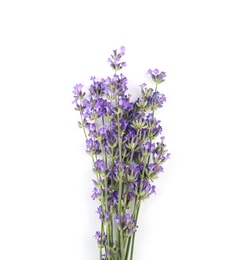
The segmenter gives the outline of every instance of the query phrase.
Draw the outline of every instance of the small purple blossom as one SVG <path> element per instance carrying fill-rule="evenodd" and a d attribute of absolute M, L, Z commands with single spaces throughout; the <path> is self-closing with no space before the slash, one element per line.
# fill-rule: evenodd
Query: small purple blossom
<path fill-rule="evenodd" d="M 88 99 L 83 99 L 82 102 L 82 107 L 81 114 L 83 115 L 84 119 L 88 121 L 91 118 L 92 110 L 93 107 L 91 103 Z"/>
<path fill-rule="evenodd" d="M 144 143 L 142 148 L 142 152 L 143 150 L 144 152 L 147 156 L 152 153 L 155 147 L 155 144 L 148 141 L 149 142 Z"/>
<path fill-rule="evenodd" d="M 83 85 L 81 84 L 76 84 L 74 87 L 73 91 L 74 97 L 74 101 L 71 103 L 77 103 L 78 99 L 82 99 L 84 97 L 85 93 L 82 93 L 82 91 Z"/>
<path fill-rule="evenodd" d="M 95 170 L 100 172 L 104 172 L 106 169 L 106 167 L 104 161 L 100 159 L 98 159 L 95 163 Z"/>
<path fill-rule="evenodd" d="M 163 83 L 161 82 L 165 81 L 166 73 L 162 71 L 163 72 L 159 72 L 159 70 L 157 69 L 153 70 L 149 69 L 147 73 L 148 74 L 150 75 L 154 82 L 156 82 L 158 84 Z"/>
<path fill-rule="evenodd" d="M 122 57 L 125 53 L 125 48 L 126 47 L 122 46 L 120 48 L 120 54 Z"/>
<path fill-rule="evenodd" d="M 128 213 L 123 216 L 116 215 L 115 219 L 118 229 L 123 231 L 124 236 L 129 237 L 137 230 L 136 220 L 132 219 L 129 213 Z"/>
<path fill-rule="evenodd" d="M 132 183 L 137 181 L 140 173 L 141 172 L 141 168 L 138 164 L 137 166 L 133 164 L 132 164 L 126 167 L 126 174 L 124 176 L 125 181 L 129 183 Z"/>
<path fill-rule="evenodd" d="M 91 77 L 91 78 L 93 82 L 94 83 L 90 86 L 89 90 L 91 95 L 93 96 L 100 97 L 104 96 L 106 87 L 104 83 L 104 82 L 99 81 L 95 81 L 95 77 Z"/>
<path fill-rule="evenodd" d="M 115 72 L 121 69 L 126 66 L 126 62 L 120 62 L 121 58 L 125 53 L 125 48 L 126 47 L 122 46 L 120 48 L 120 53 L 117 52 L 117 50 L 113 50 L 113 54 L 112 54 L 110 59 L 109 57 L 107 61 L 111 64 L 110 65 L 115 71 Z"/>
<path fill-rule="evenodd" d="M 152 96 L 146 99 L 150 108 L 152 109 L 150 110 L 156 110 L 158 108 L 162 107 L 164 102 L 166 102 L 166 98 L 165 95 L 160 93 L 156 91 L 156 92 L 153 93 Z"/>
<path fill-rule="evenodd" d="M 75 94 L 73 95 L 78 95 L 83 92 L 82 91 L 83 85 L 82 84 L 76 84 L 74 87 L 73 93 Z"/>
<path fill-rule="evenodd" d="M 94 200 L 100 196 L 100 193 L 98 188 L 94 188 L 93 191 L 92 195 L 91 196 L 92 199 Z"/>
<path fill-rule="evenodd" d="M 103 212 L 103 209 L 101 204 L 97 209 L 96 213 L 99 214 L 99 219 L 105 224 L 107 224 L 110 220 L 110 212 L 107 211 Z"/>
<path fill-rule="evenodd" d="M 95 103 L 94 106 L 94 108 L 93 108 L 97 117 L 101 117 L 105 116 L 107 111 L 106 108 L 107 106 L 110 107 L 110 103 L 106 100 L 102 98 L 98 98 Z"/>
<path fill-rule="evenodd" d="M 119 100 L 118 101 L 118 105 L 122 110 L 123 111 L 126 113 L 132 110 L 133 108 L 133 103 L 130 102 L 129 97 L 125 95 L 126 96 L 120 96 Z"/>
<path fill-rule="evenodd" d="M 156 187 L 155 185 L 151 185 L 148 181 L 144 180 L 142 181 L 138 181 L 140 182 L 135 183 L 132 185 L 134 193 L 140 200 L 144 200 L 150 197 L 151 194 L 156 193 Z"/>
<path fill-rule="evenodd" d="M 158 175 L 163 172 L 163 167 L 159 164 L 155 162 L 150 164 L 149 163 L 148 167 L 145 172 L 146 177 L 147 181 L 152 181 L 157 178 L 158 178 Z"/>
<path fill-rule="evenodd" d="M 117 146 L 117 141 L 118 137 L 117 133 L 113 131 L 107 130 L 105 134 L 106 144 L 111 151 L 113 148 Z"/>
<path fill-rule="evenodd" d="M 94 141 L 91 137 L 90 139 L 86 140 L 86 149 L 87 153 L 92 154 L 90 155 L 99 154 L 100 152 L 100 145 L 99 141 L 95 140 Z"/>
<path fill-rule="evenodd" d="M 99 248 L 103 248 L 105 245 L 107 241 L 107 236 L 105 233 L 101 234 L 101 232 L 97 231 L 94 237 L 95 237 L 96 240 Z"/>
<path fill-rule="evenodd" d="M 100 205 L 97 209 L 96 213 L 99 214 L 99 218 L 102 222 L 103 219 L 102 212 L 102 205 Z"/>
<path fill-rule="evenodd" d="M 107 98 L 115 99 L 116 96 L 119 96 L 124 95 L 128 88 L 127 85 L 127 79 L 122 73 L 119 75 L 114 74 L 112 78 L 108 77 L 105 81 L 106 88 Z"/>

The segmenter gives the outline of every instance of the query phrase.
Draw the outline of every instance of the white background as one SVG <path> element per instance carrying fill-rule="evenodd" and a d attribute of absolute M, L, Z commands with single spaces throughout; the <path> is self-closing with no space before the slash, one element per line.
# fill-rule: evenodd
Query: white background
<path fill-rule="evenodd" d="M 158 114 L 164 128 L 164 133 L 172 158 L 165 166 L 165 171 L 157 181 L 157 195 L 143 204 L 140 217 L 135 250 L 135 260 L 159 259 L 166 260 L 182 259 L 186 260 L 239 259 L 239 192 L 238 141 L 239 36 L 239 21 L 237 1 L 188 0 L 145 1 L 1 1 L 0 6 L 0 159 L 0 260 L 70 260 L 98 260 L 98 250 L 93 237 L 99 227 L 98 218 L 95 213 L 97 202 L 91 200 L 92 182 L 91 160 L 85 153 L 83 134 L 76 124 L 79 118 L 72 104 L 72 88 L 77 83 L 88 84 L 90 76 L 109 77 L 113 73 L 106 61 L 112 50 L 124 45 L 126 49 L 125 61 L 128 65 L 123 72 L 128 77 L 130 90 L 136 95 L 139 83 L 148 82 L 147 70 L 157 68 L 167 72 L 167 78 L 160 90 L 167 95 L 167 104 Z"/>

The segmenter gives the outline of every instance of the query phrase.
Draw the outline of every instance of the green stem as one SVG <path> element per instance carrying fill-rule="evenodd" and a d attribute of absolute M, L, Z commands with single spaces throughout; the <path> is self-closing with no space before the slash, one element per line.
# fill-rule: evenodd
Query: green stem
<path fill-rule="evenodd" d="M 131 152 L 130 165 L 132 164 L 132 163 L 134 151 L 134 150 L 133 148 Z"/>
<path fill-rule="evenodd" d="M 127 182 L 126 188 L 124 202 L 124 215 L 126 212 L 127 207 L 126 206 L 128 194 L 129 189 L 129 185 Z"/>
<path fill-rule="evenodd" d="M 120 217 L 120 222 L 122 218 L 122 206 L 121 201 L 123 189 L 122 177 L 122 173 L 120 173 L 119 189 L 118 204 L 118 213 Z M 121 143 L 121 131 L 120 127 L 119 110 L 117 113 L 118 135 L 118 140 L 119 152 L 119 156 L 120 162 L 122 162 L 122 158 Z M 120 231 L 120 241 L 118 241 L 120 245 L 121 253 L 121 259 L 124 260 L 124 250 L 123 237 L 123 233 L 124 232 Z M 117 101 L 116 99 L 117 103 L 116 105 L 118 105 L 118 99 Z"/>
<path fill-rule="evenodd" d="M 157 91 L 158 83 L 156 83 L 155 91 Z"/>
<path fill-rule="evenodd" d="M 104 231 L 103 221 L 102 223 L 101 221 L 101 242 L 102 240 L 102 235 Z M 102 260 L 102 246 L 100 249 L 100 260 Z"/>
<path fill-rule="evenodd" d="M 131 238 L 130 236 L 127 240 L 127 245 L 125 257 L 126 260 L 128 259 L 129 252 L 130 250 L 129 251 L 131 243 Z"/>
<path fill-rule="evenodd" d="M 121 251 L 121 260 L 125 260 L 124 255 L 124 243 L 123 236 L 123 232 L 121 229 L 120 233 L 120 237 Z"/>
<path fill-rule="evenodd" d="M 135 242 L 135 234 L 136 234 L 134 231 L 132 242 L 131 249 L 130 260 L 133 260 L 134 244 Z M 139 203 L 137 210 L 136 217 L 135 221 L 136 219 L 136 225 L 137 223 L 138 218 L 140 207 L 140 200 Z"/>

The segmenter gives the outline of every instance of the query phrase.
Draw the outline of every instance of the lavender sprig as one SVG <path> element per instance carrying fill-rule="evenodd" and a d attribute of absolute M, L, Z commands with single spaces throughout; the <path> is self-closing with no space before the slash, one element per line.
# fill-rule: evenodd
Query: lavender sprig
<path fill-rule="evenodd" d="M 151 78 L 156 84 L 154 88 L 149 87 L 144 83 L 140 85 L 141 91 L 141 97 L 134 101 L 129 100 L 131 95 L 127 95 L 127 78 L 122 74 L 117 74 L 119 70 L 126 66 L 126 62 L 121 60 L 125 53 L 125 47 L 121 46 L 120 51 L 114 50 L 108 61 L 115 74 L 111 77 L 103 78 L 99 80 L 95 77 L 91 77 L 92 82 L 86 95 L 83 84 L 76 84 L 73 91 L 75 108 L 80 114 L 79 127 L 83 129 L 86 140 L 86 152 L 92 157 L 93 167 L 96 178 L 93 182 L 94 186 L 91 197 L 99 200 L 100 205 L 97 210 L 101 224 L 101 231 L 97 231 L 95 235 L 100 252 L 99 256 L 100 260 L 122 260 L 133 259 L 135 237 L 138 227 L 138 217 L 142 201 L 147 199 L 156 193 L 156 186 L 152 184 L 159 174 L 163 172 L 162 164 L 170 158 L 162 134 L 161 121 L 155 118 L 155 111 L 163 106 L 166 100 L 166 96 L 157 90 L 159 84 L 163 83 L 167 74 L 156 69 L 147 71 Z M 162 142 L 155 141 L 159 135 Z"/>

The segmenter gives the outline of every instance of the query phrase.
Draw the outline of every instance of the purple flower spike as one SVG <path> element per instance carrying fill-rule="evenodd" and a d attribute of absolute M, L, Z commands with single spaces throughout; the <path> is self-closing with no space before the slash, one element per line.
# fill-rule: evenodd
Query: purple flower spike
<path fill-rule="evenodd" d="M 93 195 L 92 193 L 91 197 L 94 201 L 96 197 L 97 198 L 99 194 L 99 190 L 96 188 L 93 189 Z"/>
<path fill-rule="evenodd" d="M 105 233 L 101 234 L 101 232 L 97 231 L 94 237 L 96 238 L 98 246 L 101 248 L 103 248 L 105 246 L 107 239 L 107 237 Z"/>
<path fill-rule="evenodd" d="M 95 170 L 100 172 L 104 172 L 106 168 L 104 161 L 100 159 L 98 159 L 95 163 Z"/>
<path fill-rule="evenodd" d="M 165 159 L 167 159 L 165 160 L 170 159 L 171 154 L 169 153 L 167 153 Z"/>
<path fill-rule="evenodd" d="M 149 198 L 151 194 L 156 193 L 155 190 L 156 190 L 156 186 L 150 184 L 148 181 L 144 180 L 143 181 L 139 181 L 139 182 L 132 185 L 134 192 L 134 194 L 138 196 L 140 200 L 143 200 Z"/>
<path fill-rule="evenodd" d="M 150 75 L 154 82 L 156 82 L 158 84 L 163 83 L 161 82 L 165 81 L 166 73 L 164 72 L 160 72 L 158 71 L 160 70 L 156 69 L 152 71 L 150 68 L 147 73 L 148 74 Z"/>
<path fill-rule="evenodd" d="M 116 215 L 115 219 L 117 224 L 120 224 L 120 216 L 118 215 Z"/>
<path fill-rule="evenodd" d="M 87 153 L 92 154 L 90 155 L 99 154 L 100 152 L 100 145 L 99 141 L 96 140 L 95 142 L 91 137 L 90 139 L 86 140 L 86 146 L 87 150 L 86 148 Z"/>
<path fill-rule="evenodd" d="M 115 219 L 116 219 L 117 228 L 122 231 L 123 231 L 124 236 L 129 237 L 135 232 L 136 232 L 137 227 L 136 224 L 136 220 L 132 219 L 129 213 L 126 213 L 125 215 L 121 217 L 121 220 L 119 215 L 117 215 Z"/>
<path fill-rule="evenodd" d="M 150 194 L 154 193 L 155 195 L 156 193 L 156 186 L 154 184 L 151 188 L 151 193 Z"/>
<path fill-rule="evenodd" d="M 120 47 L 120 51 L 121 52 L 117 53 L 117 50 L 113 50 L 113 54 L 112 54 L 110 59 L 109 57 L 107 61 L 111 64 L 110 65 L 113 69 L 115 72 L 121 69 L 126 66 L 126 62 L 120 62 L 121 57 L 125 55 L 125 47 L 123 46 Z"/>
<path fill-rule="evenodd" d="M 76 84 L 74 87 L 73 91 L 74 97 L 75 98 L 73 102 L 71 103 L 77 103 L 78 100 L 83 98 L 85 94 L 86 93 L 82 93 L 82 91 L 83 85 L 81 84 Z"/>
<path fill-rule="evenodd" d="M 76 84 L 74 87 L 73 93 L 76 95 L 82 91 L 83 85 L 81 84 Z"/>
<path fill-rule="evenodd" d="M 157 69 L 156 69 L 152 72 L 156 75 L 159 74 L 159 70 Z"/>

